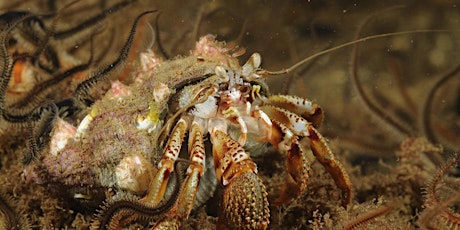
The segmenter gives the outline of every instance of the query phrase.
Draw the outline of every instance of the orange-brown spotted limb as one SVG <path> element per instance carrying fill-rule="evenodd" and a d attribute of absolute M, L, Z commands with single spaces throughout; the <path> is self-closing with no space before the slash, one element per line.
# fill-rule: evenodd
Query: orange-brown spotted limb
<path fill-rule="evenodd" d="M 311 174 L 311 166 L 307 154 L 300 144 L 300 141 L 304 138 L 308 138 L 310 142 L 310 146 L 315 157 L 331 175 L 337 185 L 342 192 L 342 205 L 345 207 L 351 203 L 352 199 L 352 189 L 348 174 L 341 165 L 335 158 L 325 140 L 315 127 L 319 127 L 323 119 L 322 110 L 314 103 L 310 101 L 296 96 L 280 95 L 276 95 L 267 98 L 265 105 L 261 106 L 261 110 L 270 120 L 271 124 L 271 131 L 266 133 L 266 140 L 268 141 L 279 150 L 287 154 L 287 168 L 292 178 L 298 186 L 295 193 L 291 190 L 289 194 L 283 194 L 277 199 L 276 203 L 283 203 L 298 196 L 306 190 L 308 181 Z M 286 188 L 292 188 L 289 180 L 286 184 Z M 288 191 L 288 189 L 283 190 Z"/>
<path fill-rule="evenodd" d="M 222 210 L 219 218 L 218 229 L 266 229 L 269 223 L 269 208 L 266 189 L 261 180 L 257 175 L 257 167 L 248 154 L 238 142 L 234 140 L 227 134 L 220 130 L 213 130 L 211 133 L 211 140 L 213 147 L 213 156 L 217 178 L 225 188 L 221 204 Z"/>
<path fill-rule="evenodd" d="M 339 161 L 336 160 L 332 152 L 326 143 L 323 136 L 313 127 L 311 125 L 309 128 L 310 136 L 308 137 L 310 141 L 311 148 L 316 158 L 331 175 L 334 180 L 336 184 L 342 191 L 342 206 L 346 207 L 351 204 L 352 198 L 352 192 L 351 183 L 348 175 Z"/>
<path fill-rule="evenodd" d="M 173 228 L 175 229 L 179 228 L 182 222 L 188 218 L 193 206 L 198 189 L 199 183 L 204 171 L 205 156 L 206 156 L 205 152 L 203 134 L 203 127 L 198 121 L 192 121 L 190 127 L 188 144 L 191 163 L 187 170 L 187 175 L 182 187 L 176 204 L 152 229 L 169 229 Z M 183 127 L 185 120 L 181 118 L 173 131 L 173 135 L 183 138 Z M 164 184 L 167 179 L 163 178 L 161 182 L 160 179 L 155 179 L 153 183 L 160 184 Z M 155 195 L 149 189 L 149 194 L 143 199 L 148 199 L 149 196 Z M 171 160 L 172 159 L 167 159 L 169 154 L 166 150 L 163 159 Z M 158 198 L 161 198 L 165 191 L 160 191 Z M 172 142 L 168 142 L 168 146 L 171 146 Z M 175 149 L 181 149 L 177 145 Z M 164 148 L 168 150 L 168 147 Z M 176 130 L 178 128 L 181 130 Z"/>

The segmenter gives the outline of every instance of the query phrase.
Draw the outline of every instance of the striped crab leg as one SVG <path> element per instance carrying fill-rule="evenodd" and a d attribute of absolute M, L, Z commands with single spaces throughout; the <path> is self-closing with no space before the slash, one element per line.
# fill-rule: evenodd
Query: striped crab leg
<path fill-rule="evenodd" d="M 174 163 L 177 159 L 179 155 L 183 140 L 188 127 L 188 123 L 184 118 L 180 118 L 176 124 L 164 149 L 162 157 L 159 164 L 159 169 L 157 173 L 151 183 L 147 194 L 142 200 L 149 203 L 156 205 L 163 199 L 170 176 L 174 169 Z"/>
<path fill-rule="evenodd" d="M 193 121 L 190 128 L 189 141 L 189 152 L 191 163 L 187 170 L 187 175 L 176 204 L 168 213 L 165 217 L 156 224 L 152 229 L 179 229 L 181 222 L 187 219 L 193 207 L 194 201 L 197 193 L 200 180 L 204 172 L 205 156 L 206 156 L 205 152 L 203 136 L 203 125 L 198 121 Z"/>

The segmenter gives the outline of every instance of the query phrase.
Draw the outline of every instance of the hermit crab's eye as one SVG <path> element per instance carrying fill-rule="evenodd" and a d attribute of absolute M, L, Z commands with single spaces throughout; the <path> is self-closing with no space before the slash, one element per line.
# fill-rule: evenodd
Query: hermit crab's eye
<path fill-rule="evenodd" d="M 219 90 L 223 91 L 228 89 L 229 85 L 227 82 L 223 82 L 225 83 L 221 83 L 219 86 Z"/>
<path fill-rule="evenodd" d="M 246 95 L 250 94 L 252 87 L 248 85 L 242 85 L 241 87 L 240 85 L 239 91 L 240 91 L 242 95 Z"/>

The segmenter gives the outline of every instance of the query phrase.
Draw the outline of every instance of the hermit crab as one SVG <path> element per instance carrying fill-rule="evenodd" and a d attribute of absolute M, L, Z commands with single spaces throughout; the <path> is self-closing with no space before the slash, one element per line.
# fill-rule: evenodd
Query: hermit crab
<path fill-rule="evenodd" d="M 351 152 L 335 157 L 332 153 L 343 147 L 343 140 L 359 130 L 353 143 L 382 142 L 382 135 L 370 136 L 367 142 L 363 130 L 346 125 L 352 121 L 367 126 L 359 119 L 353 119 L 360 113 L 351 105 L 355 94 L 347 88 L 355 86 L 362 99 L 375 97 L 378 107 L 407 111 L 390 104 L 389 92 L 374 94 L 376 90 L 363 91 L 359 86 L 375 80 L 377 73 L 387 73 L 379 55 L 361 64 L 367 67 L 377 67 L 371 74 L 363 67 L 362 78 L 353 72 L 349 83 L 343 67 L 320 60 L 308 71 L 309 77 L 299 77 L 311 56 L 281 71 L 268 71 L 266 66 L 285 66 L 300 59 L 295 50 L 314 53 L 337 42 L 353 39 L 339 30 L 353 31 L 355 21 L 335 27 L 329 15 L 352 18 L 356 5 L 336 3 L 337 7 L 323 20 L 320 13 L 308 13 L 312 5 L 299 7 L 297 2 L 266 4 L 235 2 L 231 4 L 189 2 L 194 8 L 179 2 L 169 9 L 176 17 L 165 19 L 165 8 L 155 3 L 171 1 L 80 1 L 74 5 L 52 0 L 23 1 L 43 8 L 19 7 L 12 1 L 0 15 L 0 140 L 0 173 L 0 226 L 30 228 L 29 221 L 35 228 L 128 229 L 192 229 L 339 228 L 350 229 L 365 223 L 377 225 L 385 220 L 372 222 L 390 211 L 397 216 L 393 203 L 367 213 L 360 203 L 374 195 L 399 197 L 410 192 L 398 181 L 383 183 L 368 181 L 370 177 Z M 314 57 L 355 43 L 354 57 L 376 54 L 367 50 L 358 56 L 358 43 L 369 39 L 414 32 L 382 34 L 382 22 L 377 22 L 368 28 L 380 35 L 359 39 L 359 31 L 353 41 L 318 53 Z M 383 52 L 387 56 L 410 54 L 418 41 L 398 36 Z M 421 204 L 405 195 L 404 200 L 410 201 L 408 216 L 413 220 Z M 244 50 L 231 43 L 221 42 L 233 40 L 252 50 L 245 56 Z M 418 197 L 419 189 L 412 182 L 407 185 L 415 191 L 410 197 Z M 260 37 L 279 36 L 276 45 Z M 281 92 L 271 80 L 287 83 Z M 323 33 L 331 33 L 341 39 L 323 39 Z M 323 110 L 329 113 L 326 127 L 320 127 L 324 121 Z M 323 136 L 336 139 L 331 149 Z M 334 132 L 334 122 L 344 129 L 342 134 Z M 329 82 L 342 92 L 329 93 Z M 152 12 L 139 13 L 147 9 L 158 9 L 162 16 Z M 351 180 L 344 169 L 352 168 L 350 164 L 354 167 Z M 268 18 L 277 18 L 275 25 L 264 22 Z M 374 165 L 364 158 L 368 169 L 374 170 Z M 185 23 L 181 21 L 196 17 L 196 22 Z M 415 83 L 411 81 L 404 89 L 411 90 Z M 333 102 L 323 103 L 325 93 Z M 287 74 L 288 79 L 270 76 Z M 425 115 L 434 117 L 429 110 L 423 110 Z M 270 53 L 276 55 L 276 62 L 271 61 Z M 412 60 L 412 55 L 408 55 L 400 60 Z M 349 60 L 345 60 L 357 66 L 358 60 Z M 385 20 L 385 25 L 393 24 L 394 20 Z M 356 195 L 353 200 L 350 180 Z M 425 12 L 421 21 L 428 22 Z M 337 59 L 344 60 L 343 55 L 336 55 Z M 372 132 L 376 125 L 365 129 Z M 407 220 L 398 216 L 406 226 Z M 179 52 L 184 56 L 171 57 Z M 313 96 L 315 103 L 306 99 Z M 396 184 L 398 188 L 386 190 Z M 219 35 L 204 35 L 211 32 Z"/>
<path fill-rule="evenodd" d="M 158 229 L 177 228 L 189 215 L 198 192 L 200 181 L 206 170 L 214 170 L 216 179 L 224 187 L 219 224 L 225 227 L 239 229 L 265 229 L 269 224 L 269 207 L 266 189 L 258 175 L 257 167 L 246 147 L 259 143 L 269 143 L 280 152 L 286 155 L 287 169 L 298 188 L 298 195 L 306 190 L 311 172 L 310 163 L 311 153 L 331 175 L 342 194 L 342 206 L 350 205 L 352 198 L 351 186 L 347 173 L 336 159 L 322 136 L 317 129 L 323 121 L 323 113 L 320 107 L 307 99 L 288 95 L 271 95 L 263 81 L 266 76 L 278 73 L 261 69 L 261 56 L 256 52 L 241 66 L 236 58 L 244 52 L 234 45 L 216 41 L 215 36 L 209 35 L 201 37 L 189 56 L 164 61 L 151 51 L 141 52 L 138 70 L 134 73 L 130 84 L 112 81 L 110 89 L 103 97 L 96 99 L 91 96 L 91 91 L 99 81 L 105 80 L 111 70 L 125 60 L 140 18 L 155 11 L 148 11 L 137 17 L 119 59 L 98 73 L 78 85 L 72 98 L 57 102 L 53 102 L 28 111 L 16 114 L 4 106 L 5 93 L 15 62 L 8 56 L 5 39 L 11 29 L 31 16 L 19 14 L 2 34 L 2 53 L 5 61 L 2 67 L 2 115 L 4 120 L 14 123 L 28 121 L 32 130 L 29 139 L 29 146 L 34 154 L 28 158 L 27 163 L 42 152 L 41 158 L 26 168 L 23 175 L 29 180 L 38 183 L 51 183 L 70 188 L 81 188 L 72 195 L 77 199 L 90 199 L 94 196 L 90 190 L 108 188 L 144 196 L 139 200 L 128 195 L 109 200 L 94 222 L 93 227 L 105 228 L 117 224 L 109 223 L 113 219 L 130 221 L 126 213 L 159 214 L 159 209 L 167 213 L 153 226 Z M 181 151 L 187 153 L 189 158 L 185 181 L 177 180 L 181 187 L 167 202 L 161 203 L 168 195 L 168 183 L 176 167 Z M 75 125 L 61 118 L 79 113 L 87 114 Z M 303 139 L 308 140 L 311 152 L 301 144 Z M 49 143 L 42 141 L 47 133 L 51 133 Z M 212 161 L 206 161 L 207 152 L 212 151 Z M 204 145 L 208 137 L 211 144 L 211 150 Z M 42 126 L 32 127 L 43 119 Z M 208 167 L 209 162 L 214 165 L 214 169 Z"/>
<path fill-rule="evenodd" d="M 213 35 L 201 37 L 189 56 L 168 60 L 162 60 L 149 50 L 141 54 L 139 70 L 134 74 L 132 83 L 128 85 L 113 80 L 110 90 L 100 99 L 95 100 L 90 95 L 91 88 L 106 77 L 111 66 L 79 84 L 72 99 L 50 104 L 20 115 L 11 114 L 2 104 L 2 114 L 5 120 L 12 121 L 21 118 L 37 121 L 48 115 L 45 123 L 53 123 L 49 143 L 40 160 L 26 168 L 24 172 L 25 177 L 37 183 L 55 183 L 67 187 L 80 187 L 80 192 L 74 192 L 74 198 L 89 199 L 93 196 L 87 187 L 113 188 L 146 195 L 135 204 L 152 208 L 160 206 L 167 190 L 169 180 L 181 150 L 187 152 L 190 158 L 185 180 L 175 202 L 168 202 L 171 209 L 154 227 L 158 228 L 178 227 L 188 216 L 193 206 L 201 178 L 206 170 L 214 170 L 217 179 L 224 189 L 220 222 L 229 228 L 264 229 L 269 225 L 269 213 L 267 193 L 261 179 L 257 175 L 257 166 L 245 148 L 249 142 L 269 143 L 282 153 L 287 154 L 287 169 L 299 188 L 299 194 L 306 190 L 311 171 L 308 152 L 300 143 L 301 139 L 308 138 L 313 155 L 332 176 L 341 192 L 343 206 L 350 204 L 352 198 L 350 181 L 347 174 L 332 153 L 323 137 L 317 130 L 324 118 L 320 107 L 307 99 L 286 95 L 271 95 L 263 82 L 265 76 L 276 73 L 261 69 L 261 56 L 255 52 L 243 66 L 239 64 L 237 58 L 242 52 L 234 46 L 216 41 Z M 93 225 L 105 228 L 105 219 L 114 217 L 117 213 L 111 205 L 115 202 L 109 202 Z M 60 118 L 64 107 L 67 115 L 79 110 L 88 114 L 75 126 Z M 43 130 L 39 136 L 33 131 L 29 140 L 32 151 L 41 151 Z M 212 161 L 215 169 L 210 169 L 205 164 L 206 153 L 205 140 L 208 136 L 212 145 Z M 123 55 L 130 47 L 137 23 L 142 16 L 151 12 L 145 12 L 137 18 L 121 56 L 112 66 L 123 61 Z M 2 84 L 5 89 L 12 64 L 3 65 L 4 78 Z M 182 148 L 186 133 L 188 146 Z M 8 57 L 3 46 L 4 57 Z"/>
<path fill-rule="evenodd" d="M 315 103 L 299 97 L 284 95 L 269 95 L 261 82 L 264 76 L 271 73 L 260 68 L 261 58 L 256 52 L 242 67 L 231 53 L 232 48 L 214 40 L 214 36 L 209 35 L 201 38 L 190 56 L 170 61 L 161 61 L 151 52 L 145 53 L 148 57 L 141 59 L 143 69 L 139 74 L 135 84 L 126 88 L 131 92 L 115 100 L 135 101 L 136 108 L 141 113 L 133 114 L 131 123 L 139 129 L 158 133 L 162 153 L 157 172 L 150 185 L 144 201 L 155 204 L 162 200 L 169 177 L 174 170 L 173 166 L 180 153 L 185 135 L 188 131 L 188 152 L 191 163 L 187 170 L 187 175 L 176 205 L 157 227 L 175 225 L 188 216 L 201 178 L 205 168 L 205 157 L 204 136 L 208 135 L 212 144 L 212 156 L 217 178 L 224 188 L 221 220 L 232 228 L 262 229 L 267 227 L 269 218 L 267 195 L 261 180 L 257 175 L 257 167 L 244 147 L 248 141 L 247 137 L 256 135 L 255 142 L 268 142 L 281 152 L 287 154 L 287 169 L 302 193 L 307 187 L 307 183 L 311 172 L 307 153 L 299 143 L 301 139 L 308 138 L 313 153 L 335 180 L 337 185 L 342 191 L 344 207 L 351 202 L 351 186 L 347 174 L 335 159 L 326 142 L 316 128 L 321 124 L 323 117 L 322 111 Z M 169 110 L 163 124 L 157 119 L 160 109 L 165 107 Z M 94 113 L 87 116 L 88 120 L 94 120 L 103 114 Z M 142 102 L 135 99 L 138 93 L 144 96 Z M 101 106 L 106 103 L 101 100 Z M 162 139 L 167 139 L 164 145 Z"/>

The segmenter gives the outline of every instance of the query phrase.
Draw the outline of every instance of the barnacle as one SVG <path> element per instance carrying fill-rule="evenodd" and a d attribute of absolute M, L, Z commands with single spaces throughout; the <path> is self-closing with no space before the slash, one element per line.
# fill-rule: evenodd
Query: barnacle
<path fill-rule="evenodd" d="M 120 188 L 121 189 L 129 191 L 135 194 L 142 193 L 147 189 L 151 179 L 155 173 L 155 169 L 151 162 L 143 157 L 142 155 L 135 153 L 124 157 L 115 168 L 115 174 L 117 179 L 117 183 Z"/>

